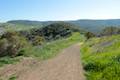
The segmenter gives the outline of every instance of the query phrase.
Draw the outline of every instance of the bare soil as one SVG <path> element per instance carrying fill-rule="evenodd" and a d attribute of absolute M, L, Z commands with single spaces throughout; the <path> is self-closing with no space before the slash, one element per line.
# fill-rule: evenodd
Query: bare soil
<path fill-rule="evenodd" d="M 69 47 L 65 49 L 61 52 L 55 57 L 51 59 L 43 61 L 39 61 L 35 59 L 31 58 L 25 58 L 18 63 L 13 65 L 14 64 L 8 65 L 0 69 L 0 79 L 7 80 L 8 80 L 10 76 L 15 75 L 17 76 L 17 80 L 85 80 L 84 73 L 80 59 L 80 46 L 77 44 L 74 45 Z"/>

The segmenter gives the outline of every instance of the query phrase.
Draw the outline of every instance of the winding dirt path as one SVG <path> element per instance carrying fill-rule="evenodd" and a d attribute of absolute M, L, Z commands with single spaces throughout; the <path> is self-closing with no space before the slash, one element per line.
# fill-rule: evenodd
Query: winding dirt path
<path fill-rule="evenodd" d="M 85 78 L 83 74 L 84 73 L 80 59 L 80 48 L 78 44 L 76 44 L 72 46 L 65 49 L 59 54 L 54 58 L 44 61 L 39 62 L 39 61 L 31 59 L 25 59 L 20 63 L 19 64 L 6 66 L 6 68 L 0 70 L 0 77 L 7 77 L 11 75 L 9 74 L 16 74 L 17 76 L 17 80 L 85 80 Z"/>

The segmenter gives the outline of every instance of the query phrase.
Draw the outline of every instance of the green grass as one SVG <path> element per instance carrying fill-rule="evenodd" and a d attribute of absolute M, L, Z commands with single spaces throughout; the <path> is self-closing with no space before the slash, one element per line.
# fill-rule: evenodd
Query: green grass
<path fill-rule="evenodd" d="M 3 57 L 1 58 L 0 59 L 0 67 L 1 67 L 7 64 L 13 64 L 17 62 L 22 58 L 20 57 L 13 58 L 7 57 Z"/>
<path fill-rule="evenodd" d="M 113 35 L 113 36 L 98 38 L 93 38 L 90 40 L 84 43 L 81 49 L 82 55 L 82 57 L 84 68 L 86 71 L 86 75 L 88 80 L 120 80 L 120 35 Z M 107 42 L 109 43 L 105 44 Z M 104 45 L 103 44 L 104 42 Z M 109 44 L 111 45 L 108 45 Z"/>
<path fill-rule="evenodd" d="M 17 76 L 15 75 L 11 75 L 9 79 L 7 80 L 17 80 Z"/>
<path fill-rule="evenodd" d="M 84 40 L 84 36 L 79 34 L 80 33 L 74 33 L 71 37 L 64 39 L 62 39 L 48 43 L 44 44 L 41 48 L 37 47 L 32 47 L 32 49 L 28 48 L 28 50 L 26 51 L 30 51 L 25 53 L 27 54 L 24 54 L 28 56 L 29 55 L 30 56 L 37 57 L 42 60 L 44 60 L 55 56 L 63 49 L 71 45 L 79 42 L 83 40 Z"/>

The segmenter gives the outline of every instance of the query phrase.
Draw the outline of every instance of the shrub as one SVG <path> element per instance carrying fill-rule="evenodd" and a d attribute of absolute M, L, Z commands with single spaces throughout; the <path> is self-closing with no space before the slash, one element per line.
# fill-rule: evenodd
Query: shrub
<path fill-rule="evenodd" d="M 17 56 L 22 49 L 22 47 L 23 49 L 26 43 L 25 39 L 19 35 L 18 34 L 17 32 L 7 32 L 1 36 L 0 43 L 0 51 L 1 49 L 0 53 L 0 57 L 5 56 L 11 56 L 12 57 Z"/>
<path fill-rule="evenodd" d="M 0 57 L 3 56 L 7 55 L 7 53 L 8 41 L 6 39 L 2 39 L 1 41 L 0 39 Z"/>
<path fill-rule="evenodd" d="M 41 36 L 35 36 L 35 37 L 32 43 L 34 44 L 32 45 L 39 45 L 43 44 L 44 40 L 45 39 Z"/>
<path fill-rule="evenodd" d="M 85 38 L 86 36 L 87 40 L 93 37 L 95 37 L 95 34 L 91 32 L 87 32 L 86 34 L 85 32 Z"/>
<path fill-rule="evenodd" d="M 84 69 L 87 71 L 93 71 L 98 72 L 103 70 L 107 67 L 106 66 L 98 62 L 89 62 L 88 64 L 84 65 Z"/>

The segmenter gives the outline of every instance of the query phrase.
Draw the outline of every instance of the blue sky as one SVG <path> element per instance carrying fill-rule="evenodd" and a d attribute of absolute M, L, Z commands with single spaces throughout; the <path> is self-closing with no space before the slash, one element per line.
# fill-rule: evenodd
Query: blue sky
<path fill-rule="evenodd" d="M 37 20 L 41 21 L 56 20 L 68 20 L 85 19 L 116 19 L 120 18 L 120 0 L 0 0 L 0 23 L 1 21 L 16 20 L 20 20 L 18 19 L 27 20 Z"/>

